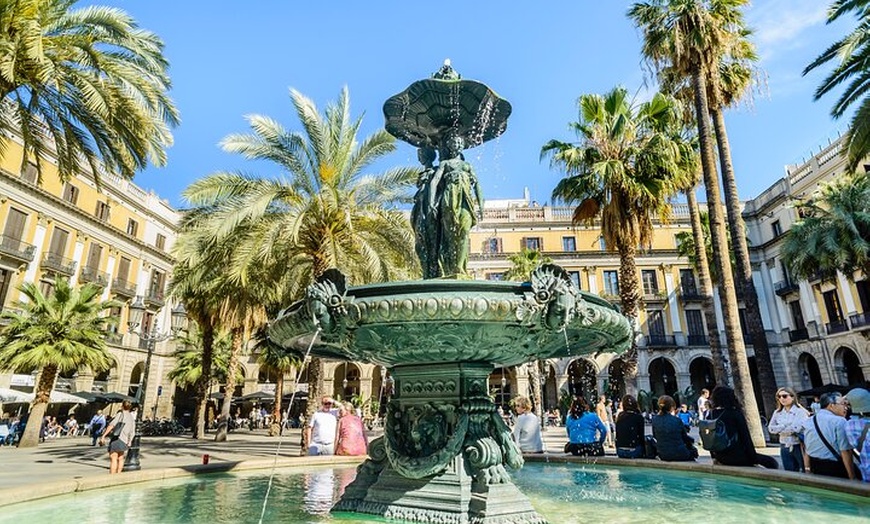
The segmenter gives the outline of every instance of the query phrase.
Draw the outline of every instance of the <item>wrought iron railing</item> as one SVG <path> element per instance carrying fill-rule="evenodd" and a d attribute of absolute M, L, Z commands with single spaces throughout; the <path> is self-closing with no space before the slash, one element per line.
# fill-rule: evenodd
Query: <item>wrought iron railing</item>
<path fill-rule="evenodd" d="M 35 249 L 35 245 L 27 243 L 21 240 L 4 234 L 5 235 L 0 235 L 0 252 L 18 260 L 29 262 L 34 259 Z"/>
<path fill-rule="evenodd" d="M 43 269 L 70 276 L 75 272 L 76 262 L 55 253 L 50 252 L 46 252 L 43 257 L 41 264 Z"/>

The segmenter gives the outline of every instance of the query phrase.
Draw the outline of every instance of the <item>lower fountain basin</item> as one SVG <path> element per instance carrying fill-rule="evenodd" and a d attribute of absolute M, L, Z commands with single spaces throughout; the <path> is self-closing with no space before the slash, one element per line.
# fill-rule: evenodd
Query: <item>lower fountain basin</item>
<path fill-rule="evenodd" d="M 650 468 L 543 464 L 529 464 L 515 475 L 517 485 L 527 493 L 538 512 L 551 522 L 640 522 L 647 523 L 708 522 L 714 514 L 716 522 L 724 524 L 754 522 L 835 522 L 839 524 L 864 523 L 870 516 L 870 502 L 867 498 L 814 489 L 806 489 L 794 484 L 744 481 L 724 476 L 658 470 Z M 6 506 L 0 514 L 0 522 L 56 522 L 68 520 L 70 515 L 86 515 L 89 523 L 97 524 L 121 522 L 215 524 L 258 521 L 268 481 L 269 471 L 231 474 L 203 475 L 188 479 L 146 483 L 99 490 Z M 304 473 L 299 470 L 279 470 L 276 474 L 263 522 L 312 522 L 351 523 L 381 521 L 370 517 L 328 512 L 355 474 L 354 468 L 307 468 Z"/>

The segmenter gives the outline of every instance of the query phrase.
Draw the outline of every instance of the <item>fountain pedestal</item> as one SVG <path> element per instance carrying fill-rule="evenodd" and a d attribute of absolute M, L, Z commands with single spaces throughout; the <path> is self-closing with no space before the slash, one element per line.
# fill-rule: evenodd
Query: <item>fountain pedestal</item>
<path fill-rule="evenodd" d="M 486 363 L 446 363 L 428 365 L 396 366 L 392 371 L 395 382 L 395 395 L 388 405 L 384 436 L 372 442 L 369 450 L 371 458 L 358 468 L 357 479 L 346 488 L 344 496 L 333 510 L 364 513 L 408 521 L 436 523 L 541 523 L 545 521 L 534 511 L 529 501 L 512 483 L 505 467 L 520 468 L 523 461 L 507 427 L 488 395 L 488 381 L 494 365 Z"/>

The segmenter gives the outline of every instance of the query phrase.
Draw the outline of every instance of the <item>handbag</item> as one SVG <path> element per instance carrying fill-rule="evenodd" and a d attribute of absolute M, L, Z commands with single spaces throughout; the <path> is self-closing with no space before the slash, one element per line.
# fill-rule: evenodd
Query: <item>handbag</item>
<path fill-rule="evenodd" d="M 726 425 L 720 418 L 704 420 L 698 421 L 699 434 L 701 438 L 703 448 L 708 451 L 715 452 L 721 452 L 732 447 L 736 443 L 736 438 L 728 432 Z"/>
<path fill-rule="evenodd" d="M 122 432 L 125 424 L 123 420 L 119 420 L 113 427 L 111 433 L 109 434 L 110 440 L 115 440 L 120 438 Z"/>

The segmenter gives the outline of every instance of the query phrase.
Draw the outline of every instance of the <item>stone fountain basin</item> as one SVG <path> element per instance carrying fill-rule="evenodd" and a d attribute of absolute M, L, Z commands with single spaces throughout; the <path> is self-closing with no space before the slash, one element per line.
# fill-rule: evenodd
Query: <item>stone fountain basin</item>
<path fill-rule="evenodd" d="M 341 296 L 335 295 L 323 303 L 330 313 L 326 315 L 308 300 L 296 302 L 280 314 L 270 325 L 269 337 L 292 353 L 304 354 L 315 337 L 311 352 L 314 356 L 360 361 L 390 367 L 394 366 L 454 362 L 484 362 L 500 366 L 510 366 L 538 359 L 588 354 L 601 351 L 622 352 L 629 348 L 632 332 L 629 324 L 616 308 L 600 297 L 573 289 L 568 300 L 560 302 L 557 293 L 546 294 L 526 283 L 456 280 L 422 280 L 351 287 Z M 315 318 L 320 318 L 321 332 L 317 336 Z"/>

